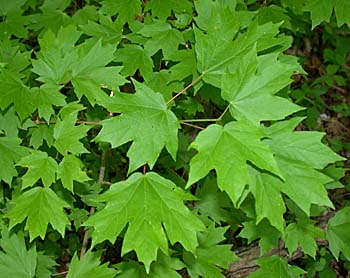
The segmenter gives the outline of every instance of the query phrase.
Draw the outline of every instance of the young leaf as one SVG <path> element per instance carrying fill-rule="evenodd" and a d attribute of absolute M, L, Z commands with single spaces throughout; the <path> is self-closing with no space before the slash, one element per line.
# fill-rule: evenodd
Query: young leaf
<path fill-rule="evenodd" d="M 147 163 L 152 168 L 164 146 L 175 160 L 178 144 L 177 133 L 179 126 L 176 116 L 169 110 L 162 95 L 155 92 L 145 85 L 134 81 L 136 92 L 135 94 L 129 94 L 119 93 L 109 99 L 104 105 L 109 111 L 113 112 L 122 113 L 122 115 L 108 119 L 103 121 L 103 128 L 95 139 L 97 142 L 109 142 L 115 148 L 129 141 L 133 142 L 127 154 L 130 159 L 129 168 L 129 173 L 135 170 L 139 167 Z"/>
<path fill-rule="evenodd" d="M 241 196 L 245 187 L 249 181 L 248 160 L 260 168 L 271 172 L 281 177 L 280 171 L 273 156 L 273 152 L 261 141 L 263 134 L 260 129 L 249 122 L 245 120 L 235 122 L 230 122 L 223 127 L 216 124 L 211 125 L 203 131 L 201 131 L 191 146 L 199 151 L 190 162 L 190 171 L 189 175 L 188 186 L 192 184 L 205 176 L 210 170 L 215 169 L 218 179 L 218 185 L 220 189 L 226 191 L 235 205 Z"/>
<path fill-rule="evenodd" d="M 24 147 L 19 145 L 20 144 L 20 140 L 16 138 L 0 137 L 0 151 L 1 155 L 0 166 L 0 179 L 11 185 L 12 177 L 17 176 L 17 172 L 15 168 L 15 163 L 19 161 L 21 157 L 25 156 L 29 153 L 28 149 Z"/>
<path fill-rule="evenodd" d="M 256 48 L 252 48 L 242 59 L 236 70 L 232 72 L 228 72 L 223 76 L 221 85 L 222 91 L 222 97 L 230 103 L 230 111 L 235 120 L 243 117 L 258 125 L 260 121 L 274 120 L 279 120 L 299 110 L 303 109 L 284 98 L 273 95 L 283 88 L 290 84 L 292 80 L 290 77 L 296 69 L 298 65 L 281 63 L 275 53 L 257 57 Z"/>
<path fill-rule="evenodd" d="M 63 155 L 70 153 L 76 155 L 76 154 L 87 153 L 89 152 L 83 145 L 79 140 L 85 137 L 87 132 L 91 127 L 82 124 L 75 127 L 76 119 L 76 113 L 71 113 L 62 120 L 58 119 L 55 125 L 54 129 L 54 133 L 53 135 L 55 140 L 54 145 L 59 152 Z"/>
<path fill-rule="evenodd" d="M 350 236 L 349 232 L 350 224 L 350 211 L 349 207 L 345 207 L 337 212 L 335 216 L 329 220 L 328 225 L 326 232 L 326 237 L 329 243 L 330 250 L 335 258 L 338 260 L 339 256 L 340 251 L 349 262 L 350 260 L 350 248 L 349 250 L 350 242 Z"/>
<path fill-rule="evenodd" d="M 145 44 L 144 47 L 147 53 L 151 56 L 155 54 L 158 50 L 162 50 L 164 56 L 166 57 L 174 52 L 178 49 L 178 44 L 185 44 L 185 40 L 182 33 L 176 29 L 172 28 L 172 26 L 166 22 L 162 21 L 155 20 L 153 24 L 148 24 L 143 27 L 138 33 L 145 37 L 149 38 Z"/>
<path fill-rule="evenodd" d="M 61 162 L 58 167 L 57 178 L 61 179 L 63 186 L 64 187 L 72 192 L 73 192 L 73 181 L 83 182 L 86 181 L 90 180 L 90 179 L 85 172 L 80 169 L 83 165 L 83 163 L 78 158 L 73 155 L 66 155 Z"/>
<path fill-rule="evenodd" d="M 206 231 L 199 233 L 199 245 L 196 250 L 193 254 L 188 252 L 184 253 L 184 261 L 187 267 L 189 273 L 191 277 L 195 278 L 199 277 L 208 278 L 220 278 L 225 276 L 221 272 L 221 270 L 217 267 L 227 268 L 229 264 L 239 259 L 231 250 L 231 245 L 228 244 L 222 245 L 217 244 L 225 240 L 224 234 L 228 228 L 221 227 L 219 228 L 215 228 L 214 225 L 210 225 Z"/>
<path fill-rule="evenodd" d="M 294 251 L 296 251 L 299 246 L 303 249 L 304 253 L 309 255 L 315 259 L 316 252 L 318 248 L 314 238 L 323 238 L 324 236 L 323 230 L 320 228 L 315 226 L 315 221 L 307 219 L 300 219 L 297 223 L 293 223 L 289 224 L 285 231 L 286 235 L 286 241 L 285 239 L 286 246 L 290 255 L 292 255 Z"/>
<path fill-rule="evenodd" d="M 147 271 L 149 274 L 151 262 L 156 259 L 158 249 L 163 250 L 161 251 L 168 255 L 168 247 L 167 236 L 171 243 L 180 242 L 186 250 L 194 251 L 197 246 L 197 238 L 196 233 L 204 228 L 202 223 L 187 208 L 183 203 L 186 197 L 183 192 L 170 181 L 152 172 L 150 172 L 145 175 L 138 173 L 133 174 L 125 181 L 114 185 L 105 193 L 97 197 L 96 201 L 108 202 L 105 207 L 87 220 L 85 225 L 90 225 L 94 227 L 92 235 L 93 245 L 106 240 L 114 242 L 116 238 L 128 224 L 127 230 L 125 234 L 122 250 L 122 254 L 135 250 L 139 260 L 144 263 Z"/>
<path fill-rule="evenodd" d="M 306 272 L 298 267 L 289 265 L 286 260 L 276 255 L 273 255 L 269 257 L 260 258 L 257 262 L 260 267 L 259 269 L 248 276 L 250 278 L 263 278 L 267 277 L 272 278 L 293 278 L 300 277 Z"/>
<path fill-rule="evenodd" d="M 0 245 L 4 252 L 0 251 L 0 272 L 2 277 L 31 278 L 35 276 L 35 272 L 37 264 L 37 254 L 35 246 L 34 246 L 27 250 L 22 231 L 17 234 L 10 234 L 6 228 L 1 231 Z"/>
<path fill-rule="evenodd" d="M 18 197 L 13 200 L 14 207 L 10 209 L 6 216 L 10 221 L 9 227 L 11 228 L 27 219 L 25 229 L 29 231 L 30 239 L 32 240 L 39 236 L 44 240 L 46 233 L 48 223 L 63 236 L 65 232 L 65 226 L 70 224 L 68 218 L 63 211 L 64 207 L 69 207 L 69 205 L 58 197 L 49 187 L 35 187 L 23 193 Z"/>
<path fill-rule="evenodd" d="M 117 273 L 116 269 L 108 268 L 107 263 L 100 265 L 100 252 L 93 253 L 90 251 L 83 255 L 85 256 L 80 260 L 78 258 L 77 253 L 75 253 L 71 261 L 68 274 L 67 273 L 67 278 L 83 278 L 87 277 L 102 278 L 114 278 Z"/>
<path fill-rule="evenodd" d="M 17 165 L 24 167 L 28 167 L 28 171 L 26 173 L 22 178 L 23 182 L 22 186 L 22 190 L 33 185 L 41 178 L 43 184 L 48 187 L 55 182 L 56 178 L 56 173 L 58 169 L 57 162 L 51 157 L 49 157 L 47 153 L 37 150 L 33 150 L 29 155 L 24 157 L 19 161 Z"/>

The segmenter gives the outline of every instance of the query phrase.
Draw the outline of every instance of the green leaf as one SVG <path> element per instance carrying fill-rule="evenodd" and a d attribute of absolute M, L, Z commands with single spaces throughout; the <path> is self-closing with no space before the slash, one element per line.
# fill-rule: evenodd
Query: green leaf
<path fill-rule="evenodd" d="M 145 10 L 152 10 L 152 15 L 153 17 L 157 17 L 164 20 L 168 18 L 171 14 L 171 10 L 177 13 L 192 13 L 192 3 L 186 0 L 182 1 L 172 0 L 165 1 L 159 0 L 152 0 L 147 2 L 146 3 Z"/>
<path fill-rule="evenodd" d="M 103 103 L 108 97 L 106 93 L 100 88 L 103 87 L 112 90 L 119 90 L 119 86 L 127 82 L 122 76 L 118 75 L 122 67 L 104 67 L 114 59 L 115 45 L 111 44 L 102 45 L 101 39 L 99 40 L 90 48 L 89 44 L 83 44 L 79 46 L 77 62 L 72 67 L 72 78 L 71 80 L 76 94 L 79 99 L 84 95 L 85 95 L 91 104 L 99 103 Z"/>
<path fill-rule="evenodd" d="M 8 70 L 0 68 L 0 107 L 3 111 L 12 104 L 14 105 L 14 108 L 20 119 L 22 121 L 33 113 L 35 109 L 33 102 L 33 98 L 29 88 L 24 84 L 17 74 L 13 73 Z"/>
<path fill-rule="evenodd" d="M 56 179 L 56 173 L 58 170 L 58 166 L 56 161 L 51 157 L 49 157 L 47 153 L 37 150 L 32 150 L 30 154 L 22 158 L 17 164 L 17 165 L 28 168 L 28 170 L 22 178 L 23 182 L 22 186 L 22 190 L 28 187 L 32 186 L 41 178 L 43 184 L 47 187 L 54 183 Z"/>
<path fill-rule="evenodd" d="M 3 229 L 1 233 L 0 245 L 4 252 L 0 251 L 0 270 L 1 276 L 10 278 L 14 277 L 19 278 L 31 278 L 35 276 L 35 271 L 37 264 L 37 254 L 35 246 L 34 246 L 27 250 L 22 231 L 16 234 L 10 234 L 7 229 Z"/>
<path fill-rule="evenodd" d="M 89 152 L 83 145 L 79 140 L 85 137 L 87 132 L 91 127 L 81 124 L 76 127 L 76 113 L 71 113 L 62 120 L 59 119 L 58 118 L 54 128 L 54 133 L 53 135 L 55 140 L 54 145 L 59 152 L 63 155 L 70 153 L 76 155 L 76 154 L 87 153 Z"/>
<path fill-rule="evenodd" d="M 277 229 L 272 226 L 265 219 L 258 224 L 254 224 L 255 221 L 244 222 L 243 224 L 244 228 L 241 231 L 238 236 L 244 238 L 248 239 L 248 245 L 252 242 L 257 239 L 261 239 L 259 241 L 260 251 L 260 255 L 264 255 L 272 249 L 277 247 L 281 234 Z"/>
<path fill-rule="evenodd" d="M 177 50 L 180 44 L 185 44 L 185 40 L 181 32 L 174 28 L 169 24 L 163 21 L 155 20 L 153 24 L 149 24 L 145 25 L 142 29 L 137 32 L 145 37 L 149 38 L 144 45 L 145 51 L 151 56 L 155 54 L 158 50 L 162 50 L 164 57 L 166 57 L 171 54 Z"/>
<path fill-rule="evenodd" d="M 177 133 L 179 126 L 176 116 L 168 109 L 163 97 L 160 93 L 156 93 L 144 84 L 134 81 L 136 93 L 132 94 L 119 93 L 109 99 L 104 105 L 109 111 L 113 112 L 122 113 L 122 115 L 108 119 L 103 121 L 103 128 L 95 139 L 97 142 L 109 142 L 115 148 L 129 141 L 133 142 L 127 154 L 130 159 L 129 168 L 129 173 L 135 170 L 139 167 L 147 163 L 152 169 L 163 147 L 165 146 L 175 161 L 178 144 Z"/>
<path fill-rule="evenodd" d="M 0 110 L 0 131 L 3 131 L 7 137 L 16 138 L 18 137 L 18 131 L 21 126 L 21 125 L 20 121 L 18 117 L 15 113 L 13 106 L 10 107 L 10 108 L 5 111 L 7 112 L 2 112 L 2 114 Z"/>
<path fill-rule="evenodd" d="M 48 122 L 49 122 L 52 115 L 55 115 L 55 110 L 54 112 L 53 106 L 62 106 L 66 105 L 65 96 L 59 92 L 60 88 L 60 86 L 49 84 L 45 84 L 38 88 L 32 88 L 32 96 L 34 100 L 34 105 L 38 108 L 39 116 L 39 117 L 43 118 Z"/>
<path fill-rule="evenodd" d="M 24 147 L 19 145 L 20 144 L 20 140 L 16 138 L 0 137 L 0 151 L 1 155 L 0 166 L 0 179 L 4 181 L 10 185 L 13 177 L 17 176 L 17 172 L 15 168 L 15 163 L 19 161 L 21 157 L 25 156 L 29 153 L 28 149 Z"/>
<path fill-rule="evenodd" d="M 57 267 L 57 264 L 54 259 L 47 255 L 46 255 L 42 252 L 38 252 L 37 257 L 36 277 L 37 278 L 46 278 L 51 276 L 52 275 L 55 268 L 56 265 Z"/>
<path fill-rule="evenodd" d="M 293 223 L 289 224 L 285 231 L 286 235 L 285 243 L 289 253 L 291 255 L 297 250 L 299 246 L 303 249 L 304 253 L 309 255 L 315 259 L 316 252 L 318 248 L 314 238 L 323 238 L 324 236 L 323 230 L 320 228 L 315 226 L 315 221 L 307 219 L 300 219 L 297 223 Z"/>
<path fill-rule="evenodd" d="M 106 0 L 102 1 L 102 6 L 100 10 L 100 12 L 111 16 L 118 14 L 117 18 L 119 22 L 123 24 L 127 22 L 131 22 L 135 20 L 136 16 L 141 14 L 142 9 L 141 5 L 141 1 L 137 0 L 117 0 L 119 1 L 111 0 Z"/>
<path fill-rule="evenodd" d="M 276 53 L 257 57 L 256 49 L 252 48 L 243 58 L 235 71 L 228 72 L 223 76 L 221 85 L 222 91 L 222 97 L 229 102 L 231 115 L 236 119 L 245 118 L 258 125 L 260 121 L 274 120 L 280 120 L 293 113 L 302 109 L 288 100 L 274 95 L 293 81 L 290 77 L 299 65 L 286 64 L 279 61 Z"/>
<path fill-rule="evenodd" d="M 85 172 L 81 170 L 83 163 L 78 158 L 73 155 L 66 155 L 61 162 L 58 167 L 57 177 L 62 180 L 63 187 L 64 187 L 72 192 L 73 192 L 73 181 L 83 182 L 86 181 L 90 180 L 90 179 Z"/>
<path fill-rule="evenodd" d="M 122 74 L 126 76 L 133 76 L 138 68 L 139 69 L 143 77 L 146 81 L 150 79 L 153 71 L 153 62 L 149 54 L 145 52 L 143 48 L 137 45 L 124 45 L 123 48 L 118 49 L 115 54 L 115 61 L 123 63 L 123 68 L 121 71 Z"/>
<path fill-rule="evenodd" d="M 350 211 L 349 207 L 345 207 L 338 211 L 335 216 L 330 219 L 326 231 L 326 238 L 329 243 L 329 247 L 334 257 L 337 259 L 339 258 L 340 251 L 349 262 L 350 260 L 350 248 L 349 250 L 350 242 L 350 236 L 349 232 L 350 224 Z"/>
<path fill-rule="evenodd" d="M 208 174 L 210 170 L 215 169 L 218 179 L 218 185 L 220 189 L 227 192 L 234 204 L 237 204 L 242 194 L 245 187 L 249 181 L 248 161 L 260 168 L 271 172 L 281 177 L 280 171 L 273 156 L 273 152 L 261 140 L 264 136 L 260 129 L 247 121 L 242 120 L 235 122 L 230 122 L 223 127 L 216 124 L 211 125 L 203 131 L 201 131 L 195 140 L 190 146 L 199 151 L 190 162 L 190 171 L 189 175 L 188 186 L 194 183 Z"/>
<path fill-rule="evenodd" d="M 102 278 L 112 278 L 116 276 L 117 271 L 114 269 L 108 267 L 107 263 L 100 265 L 100 260 L 101 252 L 97 252 L 93 253 L 90 251 L 83 255 L 85 256 L 80 260 L 78 258 L 77 253 L 75 253 L 71 261 L 67 278 L 83 278 L 87 277 Z"/>
<path fill-rule="evenodd" d="M 145 264 L 147 272 L 150 272 L 150 263 L 156 259 L 158 249 L 163 250 L 161 251 L 168 255 L 168 238 L 173 245 L 177 242 L 182 244 L 185 249 L 193 252 L 198 245 L 196 233 L 204 228 L 202 223 L 187 208 L 182 202 L 189 197 L 184 195 L 183 191 L 170 181 L 152 172 L 150 172 L 145 175 L 138 173 L 131 175 L 126 181 L 120 182 L 114 185 L 105 193 L 97 197 L 96 201 L 107 202 L 106 206 L 88 219 L 85 224 L 93 226 L 94 230 L 92 234 L 93 245 L 106 240 L 114 242 L 116 238 L 128 224 L 124 239 L 122 250 L 122 254 L 135 250 L 139 260 Z"/>
<path fill-rule="evenodd" d="M 23 193 L 13 200 L 14 207 L 10 209 L 6 216 L 6 217 L 10 219 L 10 228 L 11 228 L 27 219 L 25 229 L 29 231 L 31 241 L 32 240 L 39 236 L 44 240 L 46 233 L 48 223 L 63 236 L 65 232 L 65 226 L 70 224 L 68 218 L 64 212 L 64 207 L 69 207 L 69 205 L 58 197 L 50 188 L 35 187 Z"/>
<path fill-rule="evenodd" d="M 29 133 L 31 136 L 30 141 L 30 145 L 37 149 L 44 144 L 44 140 L 50 148 L 53 145 L 54 141 L 53 135 L 54 125 L 48 125 L 50 126 L 44 125 L 37 125 L 36 127 L 32 128 L 31 128 Z"/>
<path fill-rule="evenodd" d="M 175 62 L 179 62 L 177 64 L 172 66 L 169 70 L 170 74 L 170 80 L 168 81 L 175 81 L 182 80 L 191 75 L 193 80 L 194 79 L 198 77 L 198 73 L 196 64 L 197 64 L 195 53 L 194 49 L 187 49 L 185 50 L 179 50 L 167 56 L 166 59 L 168 59 Z"/>
<path fill-rule="evenodd" d="M 256 262 L 260 267 L 259 269 L 248 276 L 250 278 L 263 278 L 267 277 L 274 278 L 293 278 L 300 277 L 306 272 L 298 267 L 289 265 L 286 260 L 274 254 L 273 256 L 261 258 Z"/>
<path fill-rule="evenodd" d="M 231 250 L 231 245 L 228 244 L 222 245 L 217 244 L 225 240 L 224 234 L 228 229 L 224 227 L 215 228 L 214 225 L 210 225 L 206 231 L 199 233 L 199 245 L 196 250 L 193 254 L 188 252 L 184 253 L 184 261 L 187 267 L 187 269 L 191 277 L 195 278 L 199 277 L 208 278 L 219 278 L 224 276 L 221 271 L 218 267 L 226 269 L 228 265 L 239 259 Z"/>
<path fill-rule="evenodd" d="M 185 267 L 183 263 L 177 258 L 169 257 L 165 255 L 161 252 L 158 252 L 158 256 L 156 261 L 151 264 L 150 272 L 147 274 L 145 268 L 137 262 L 133 261 L 129 261 L 120 263 L 116 266 L 122 273 L 117 277 L 124 278 L 159 278 L 163 277 L 172 278 L 179 278 L 183 277 L 175 270 L 180 270 Z"/>

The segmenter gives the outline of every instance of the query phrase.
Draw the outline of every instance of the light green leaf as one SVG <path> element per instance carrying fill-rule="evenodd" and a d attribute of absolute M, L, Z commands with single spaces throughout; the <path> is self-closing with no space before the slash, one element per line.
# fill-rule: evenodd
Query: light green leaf
<path fill-rule="evenodd" d="M 75 126 L 76 120 L 76 113 L 71 113 L 62 120 L 58 119 L 55 125 L 54 129 L 54 133 L 53 135 L 55 140 L 54 145 L 59 152 L 63 155 L 70 153 L 74 155 L 84 153 L 88 153 L 88 151 L 79 140 L 85 137 L 87 132 L 91 127 L 86 126 L 82 124 Z"/>
<path fill-rule="evenodd" d="M 83 164 L 79 158 L 78 158 L 73 155 L 66 155 L 61 162 L 58 167 L 57 177 L 62 180 L 63 187 L 64 187 L 72 192 L 73 192 L 73 181 L 83 182 L 86 181 L 90 180 L 90 179 L 85 172 L 80 169 L 83 165 Z"/>
<path fill-rule="evenodd" d="M 50 148 L 53 145 L 54 141 L 53 135 L 54 125 L 37 125 L 36 127 L 32 128 L 31 128 L 29 133 L 31 136 L 30 141 L 30 145 L 37 149 L 44 144 L 44 140 Z"/>
<path fill-rule="evenodd" d="M 10 209 L 6 216 L 6 217 L 10 219 L 10 228 L 11 228 L 27 219 L 25 229 L 29 231 L 31 241 L 39 236 L 44 240 L 46 233 L 48 223 L 63 236 L 65 232 L 65 226 L 70 223 L 64 211 L 64 207 L 69 207 L 69 205 L 58 197 L 49 187 L 35 187 L 23 193 L 13 200 L 14 207 Z"/>
<path fill-rule="evenodd" d="M 315 226 L 315 221 L 307 219 L 300 219 L 297 223 L 293 223 L 289 224 L 285 231 L 286 236 L 285 243 L 287 248 L 290 255 L 292 255 L 294 251 L 296 251 L 299 246 L 303 249 L 304 253 L 309 255 L 315 259 L 316 252 L 318 248 L 314 238 L 324 238 L 324 231 L 320 228 Z"/>
<path fill-rule="evenodd" d="M 153 0 L 146 2 L 145 10 L 152 10 L 152 15 L 153 17 L 157 17 L 164 20 L 168 18 L 171 14 L 171 10 L 177 13 L 192 13 L 192 7 L 193 7 L 192 3 L 186 0 L 183 1 L 173 0 L 164 1 L 160 0 Z"/>
<path fill-rule="evenodd" d="M 48 122 L 50 121 L 51 115 L 55 115 L 55 110 L 54 112 L 53 106 L 62 106 L 66 105 L 65 96 L 59 92 L 60 88 L 60 86 L 49 84 L 45 84 L 40 87 L 38 88 L 39 87 L 32 88 L 32 96 L 34 100 L 34 105 L 38 108 L 39 116 L 39 117 L 43 118 Z"/>
<path fill-rule="evenodd" d="M 208 278 L 217 278 L 224 277 L 219 267 L 226 269 L 228 265 L 240 259 L 231 250 L 231 245 L 227 244 L 223 245 L 219 245 L 220 242 L 225 240 L 224 234 L 228 229 L 224 227 L 215 228 L 214 225 L 210 225 L 206 231 L 199 233 L 199 245 L 196 250 L 193 254 L 188 252 L 184 253 L 184 262 L 191 277 L 195 278 L 199 277 Z"/>
<path fill-rule="evenodd" d="M 137 45 L 128 45 L 128 44 L 117 50 L 115 54 L 115 61 L 123 63 L 123 68 L 121 72 L 124 76 L 133 76 L 138 68 L 139 69 L 143 77 L 146 81 L 149 80 L 153 71 L 153 62 L 149 54 L 145 52 L 143 48 Z"/>
<path fill-rule="evenodd" d="M 16 138 L 0 137 L 0 151 L 1 155 L 0 166 L 0 180 L 4 181 L 10 185 L 13 177 L 17 176 L 17 172 L 15 168 L 15 163 L 19 161 L 21 157 L 25 156 L 29 153 L 28 149 L 24 147 L 19 145 L 20 144 L 20 140 Z"/>
<path fill-rule="evenodd" d="M 119 93 L 109 99 L 104 105 L 109 111 L 113 112 L 122 113 L 122 115 L 108 119 L 103 121 L 103 128 L 95 139 L 97 142 L 109 142 L 115 148 L 129 141 L 133 142 L 127 154 L 130 159 L 129 168 L 129 173 L 135 170 L 139 167 L 147 163 L 152 169 L 164 146 L 175 160 L 178 144 L 177 133 L 179 126 L 176 116 L 169 110 L 162 95 L 155 92 L 145 85 L 134 80 L 136 94 L 129 94 Z"/>
<path fill-rule="evenodd" d="M 4 228 L 1 233 L 0 245 L 4 252 L 0 251 L 0 272 L 2 277 L 15 278 L 31 278 L 35 276 L 35 271 L 37 264 L 37 254 L 35 246 L 34 246 L 27 250 L 26 246 L 22 232 L 15 234 L 11 234 Z"/>
<path fill-rule="evenodd" d="M 235 205 L 241 196 L 245 187 L 249 181 L 248 161 L 260 168 L 271 172 L 281 177 L 280 171 L 273 156 L 273 152 L 261 140 L 264 136 L 260 129 L 247 121 L 242 120 L 235 122 L 230 122 L 223 127 L 216 124 L 211 125 L 203 131 L 201 131 L 191 146 L 199 151 L 190 162 L 190 171 L 189 175 L 188 186 L 194 183 L 208 174 L 210 170 L 215 169 L 217 176 L 219 188 L 227 192 Z"/>
<path fill-rule="evenodd" d="M 145 175 L 138 173 L 131 175 L 127 180 L 111 186 L 107 192 L 97 197 L 96 201 L 107 202 L 106 206 L 88 219 L 85 225 L 90 225 L 94 227 L 92 235 L 93 245 L 106 240 L 114 242 L 116 238 L 128 224 L 123 243 L 122 254 L 135 250 L 139 260 L 144 263 L 147 271 L 149 274 L 151 262 L 155 260 L 159 249 L 166 254 L 168 254 L 168 238 L 173 245 L 177 242 L 181 243 L 187 251 L 194 251 L 198 245 L 196 233 L 204 229 L 204 225 L 187 208 L 183 203 L 186 198 L 182 190 L 170 181 L 152 172 L 150 172 Z"/>
<path fill-rule="evenodd" d="M 164 57 L 166 57 L 171 54 L 177 50 L 180 44 L 185 44 L 185 40 L 182 33 L 176 29 L 166 22 L 162 21 L 155 20 L 153 24 L 148 24 L 143 27 L 138 33 L 145 37 L 149 38 L 144 45 L 145 51 L 151 56 L 155 54 L 158 50 L 162 50 Z"/>
<path fill-rule="evenodd" d="M 350 227 L 350 211 L 349 207 L 345 207 L 338 211 L 334 217 L 329 220 L 328 225 L 326 231 L 326 237 L 329 243 L 330 250 L 335 258 L 338 260 L 340 251 L 349 262 L 350 260 L 350 235 L 349 231 Z"/>
<path fill-rule="evenodd" d="M 274 120 L 280 120 L 293 113 L 302 109 L 288 100 L 274 95 L 292 82 L 291 76 L 298 67 L 298 65 L 286 64 L 279 61 L 278 54 L 273 53 L 258 57 L 254 47 L 242 59 L 236 70 L 227 73 L 223 76 L 221 85 L 222 91 L 222 97 L 229 102 L 231 115 L 238 120 L 243 117 L 251 121 L 255 124 L 259 124 L 261 121 Z"/>
<path fill-rule="evenodd" d="M 58 170 L 58 166 L 56 161 L 51 157 L 49 157 L 47 153 L 37 150 L 32 150 L 30 154 L 22 158 L 17 164 L 17 165 L 28 168 L 28 170 L 22 178 L 23 182 L 22 186 L 22 190 L 33 185 L 41 178 L 43 184 L 48 187 L 55 182 L 56 178 L 56 173 Z"/>
<path fill-rule="evenodd" d="M 300 277 L 306 272 L 300 268 L 296 266 L 289 265 L 286 260 L 276 255 L 267 257 L 261 258 L 256 262 L 260 267 L 259 269 L 248 276 L 250 278 L 267 278 L 265 277 L 274 278 L 293 278 Z"/>
<path fill-rule="evenodd" d="M 71 261 L 68 274 L 67 273 L 67 278 L 84 278 L 88 277 L 101 278 L 113 278 L 117 274 L 116 270 L 112 268 L 108 268 L 107 263 L 100 265 L 100 260 L 101 252 L 97 252 L 93 253 L 90 251 L 83 255 L 85 256 L 80 260 L 78 258 L 77 253 L 75 253 Z"/>
<path fill-rule="evenodd" d="M 16 138 L 18 137 L 18 131 L 21 126 L 21 123 L 18 117 L 15 113 L 13 106 L 12 106 L 4 112 L 0 112 L 0 133 L 2 133 L 1 131 L 3 131 L 7 137 Z"/>
<path fill-rule="evenodd" d="M 103 1 L 102 2 L 102 6 L 100 10 L 101 13 L 106 14 L 112 16 L 118 14 L 118 18 L 117 16 L 118 21 L 123 24 L 127 22 L 131 22 L 134 21 L 137 15 L 140 15 L 142 10 L 141 1 L 137 0 L 117 0 L 119 1 L 111 0 L 105 0 Z"/>
<path fill-rule="evenodd" d="M 24 11 L 23 6 L 27 0 L 14 0 L 12 1 L 0 0 L 0 15 L 2 19 L 0 23 L 0 39 L 6 39 L 11 38 L 12 34 L 13 35 L 18 38 L 25 38 L 28 36 L 28 32 L 25 26 L 28 22 L 27 17 L 23 16 L 22 15 Z"/>
<path fill-rule="evenodd" d="M 57 266 L 57 264 L 53 258 L 47 255 L 46 255 L 42 252 L 38 252 L 37 257 L 37 264 L 35 276 L 37 278 L 45 278 L 50 277 L 55 269 L 55 266 Z"/>

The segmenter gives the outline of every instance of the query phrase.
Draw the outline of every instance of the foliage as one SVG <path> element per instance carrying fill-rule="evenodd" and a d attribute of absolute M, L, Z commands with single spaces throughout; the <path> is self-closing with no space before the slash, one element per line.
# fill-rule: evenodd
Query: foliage
<path fill-rule="evenodd" d="M 328 267 L 332 260 L 349 261 L 349 208 L 347 203 L 335 200 L 328 190 L 343 189 L 348 143 L 334 138 L 327 147 L 322 127 L 318 123 L 325 112 L 340 113 L 344 117 L 350 116 L 350 109 L 346 102 L 328 104 L 327 91 L 334 88 L 343 93 L 348 83 L 347 50 L 340 46 L 349 41 L 332 35 L 334 30 L 348 31 L 350 7 L 346 0 L 268 1 L 183 0 L 179 1 L 135 0 L 72 1 L 68 0 L 0 0 L 0 153 L 0 191 L 2 195 L 0 202 L 0 272 L 9 277 L 105 277 L 224 277 L 223 269 L 240 259 L 234 252 L 254 241 L 258 243 L 261 255 L 270 254 L 257 260 L 258 269 L 248 277 L 293 277 L 335 274 Z M 324 28 L 324 42 L 330 46 L 322 52 L 325 69 L 309 83 L 304 74 L 313 75 L 307 62 L 290 55 L 298 41 L 307 40 L 317 28 Z M 284 241 L 289 260 L 270 253 Z M 303 262 L 292 262 L 293 254 L 302 252 Z M 329 247 L 320 247 L 319 241 L 329 241 Z"/>

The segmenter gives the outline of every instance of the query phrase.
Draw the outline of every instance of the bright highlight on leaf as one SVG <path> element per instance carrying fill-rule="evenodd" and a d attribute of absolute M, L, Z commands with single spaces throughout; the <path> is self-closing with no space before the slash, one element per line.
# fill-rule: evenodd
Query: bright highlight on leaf
<path fill-rule="evenodd" d="M 112 185 L 108 191 L 97 198 L 96 201 L 105 202 L 107 203 L 105 207 L 87 220 L 86 225 L 95 227 L 92 235 L 93 245 L 103 241 L 108 240 L 113 243 L 127 225 L 127 230 L 124 237 L 122 250 L 122 254 L 135 250 L 139 261 L 143 262 L 148 273 L 149 271 L 151 262 L 155 260 L 159 249 L 166 254 L 168 254 L 168 239 L 173 245 L 177 242 L 181 243 L 186 250 L 193 252 L 197 246 L 197 232 L 203 230 L 204 226 L 197 217 L 189 211 L 183 202 L 192 197 L 186 195 L 183 191 L 170 181 L 152 172 L 150 172 L 145 175 L 138 173 L 133 174 L 125 181 Z"/>

